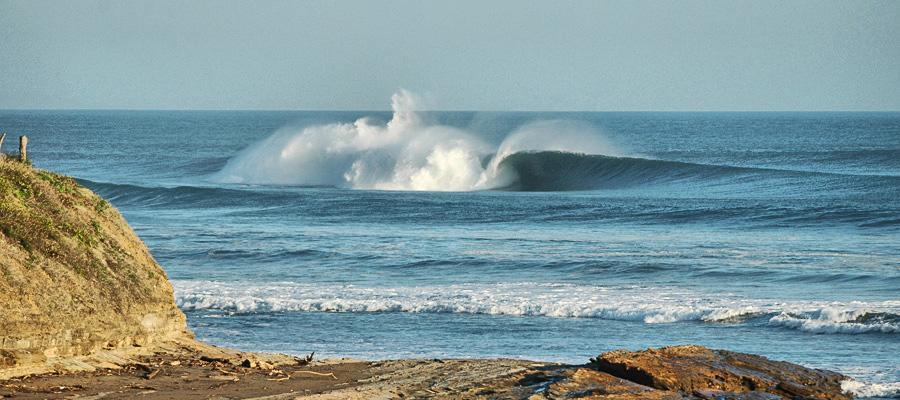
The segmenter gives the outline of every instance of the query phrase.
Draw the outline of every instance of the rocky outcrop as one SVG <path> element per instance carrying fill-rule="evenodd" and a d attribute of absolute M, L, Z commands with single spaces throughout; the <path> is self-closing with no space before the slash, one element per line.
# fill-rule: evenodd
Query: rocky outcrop
<path fill-rule="evenodd" d="M 676 391 L 689 396 L 712 399 L 814 399 L 843 400 L 853 398 L 842 392 L 841 383 L 847 377 L 833 372 L 807 368 L 796 364 L 772 360 L 759 356 L 722 350 L 713 350 L 699 346 L 676 346 L 634 352 L 622 350 L 605 353 L 592 360 L 592 365 L 598 370 L 643 385 L 666 391 Z"/>
<path fill-rule="evenodd" d="M 118 212 L 104 200 L 76 183 L 73 179 L 33 168 L 28 164 L 0 156 L 0 377 L 52 369 L 55 361 L 104 351 L 152 346 L 156 343 L 189 338 L 184 316 L 174 303 L 173 290 L 164 272 Z"/>

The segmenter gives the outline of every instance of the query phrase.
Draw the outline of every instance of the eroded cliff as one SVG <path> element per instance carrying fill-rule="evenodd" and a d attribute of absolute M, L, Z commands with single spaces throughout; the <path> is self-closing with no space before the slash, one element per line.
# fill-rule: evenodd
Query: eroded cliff
<path fill-rule="evenodd" d="M 107 202 L 70 178 L 45 171 L 0 155 L 0 377 L 52 369 L 54 361 L 76 356 L 85 356 L 101 351 L 151 346 L 168 341 L 189 338 L 184 316 L 174 303 L 172 287 L 164 272 L 118 212 Z"/>

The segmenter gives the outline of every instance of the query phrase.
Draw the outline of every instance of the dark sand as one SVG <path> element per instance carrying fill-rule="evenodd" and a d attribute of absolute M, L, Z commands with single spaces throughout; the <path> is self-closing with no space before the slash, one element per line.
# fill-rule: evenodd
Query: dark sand
<path fill-rule="evenodd" d="M 346 360 L 306 361 L 301 359 L 281 365 L 273 365 L 266 362 L 250 367 L 241 366 L 241 359 L 214 359 L 197 352 L 186 351 L 180 354 L 162 353 L 138 358 L 134 363 L 115 368 L 102 368 L 91 371 L 59 374 L 55 373 L 8 379 L 0 382 L 0 397 L 21 399 L 52 399 L 63 398 L 86 399 L 239 399 L 255 398 L 276 399 L 311 398 L 333 399 L 354 398 L 475 398 L 497 393 L 484 387 L 505 386 L 504 390 L 513 389 L 520 374 L 532 368 L 547 365 L 519 360 L 404 360 L 373 362 Z M 265 355 L 241 353 L 253 357 Z"/>

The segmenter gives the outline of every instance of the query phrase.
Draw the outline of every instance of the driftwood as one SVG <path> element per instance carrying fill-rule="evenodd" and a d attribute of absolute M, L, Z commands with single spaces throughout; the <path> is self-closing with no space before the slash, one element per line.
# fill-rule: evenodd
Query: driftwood
<path fill-rule="evenodd" d="M 296 374 L 309 374 L 317 376 L 330 377 L 334 379 L 338 379 L 333 372 L 329 373 L 323 373 L 312 371 L 300 370 L 302 371 L 292 371 L 290 375 L 292 376 Z"/>
<path fill-rule="evenodd" d="M 7 134 L 6 133 L 2 133 L 1 135 L 0 133 L 0 156 L 2 156 L 2 145 L 5 138 Z"/>
<path fill-rule="evenodd" d="M 157 376 L 162 370 L 161 368 L 158 368 L 148 374 L 145 378 L 149 380 L 150 380 Z"/>

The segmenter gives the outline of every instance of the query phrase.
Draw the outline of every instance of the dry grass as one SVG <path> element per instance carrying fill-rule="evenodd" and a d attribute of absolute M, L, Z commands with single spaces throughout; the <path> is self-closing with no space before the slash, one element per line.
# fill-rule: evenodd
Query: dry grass
<path fill-rule="evenodd" d="M 107 214 L 111 208 L 108 202 L 80 186 L 72 178 L 35 168 L 9 157 L 2 157 L 0 161 L 0 233 L 7 240 L 18 246 L 28 254 L 27 266 L 33 267 L 45 259 L 52 259 L 70 267 L 79 274 L 89 279 L 108 283 L 116 277 L 115 271 L 124 260 L 124 250 L 106 236 L 103 226 L 115 223 L 118 216 Z M 134 281 L 138 276 L 127 276 Z"/>

